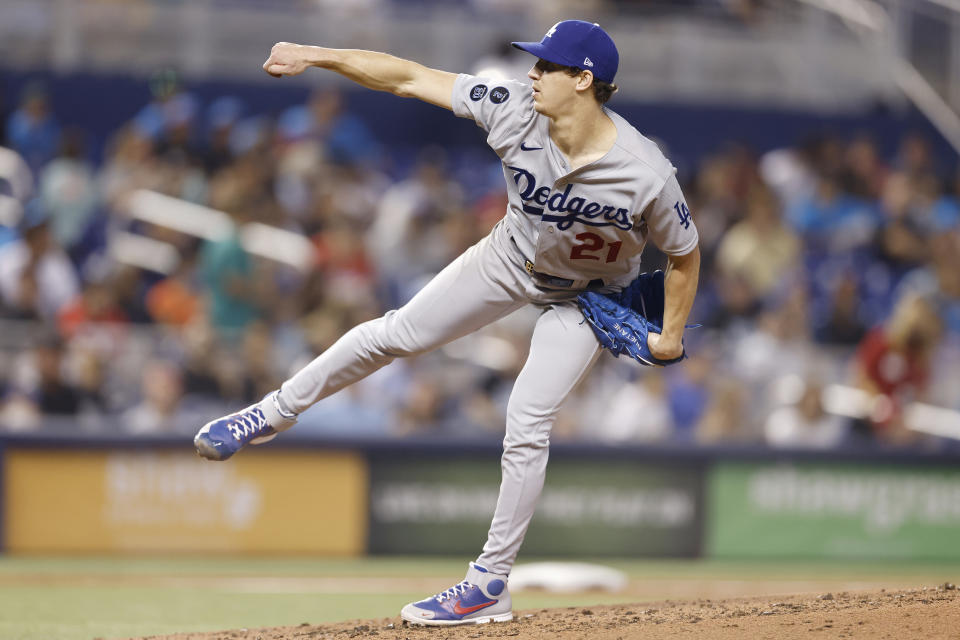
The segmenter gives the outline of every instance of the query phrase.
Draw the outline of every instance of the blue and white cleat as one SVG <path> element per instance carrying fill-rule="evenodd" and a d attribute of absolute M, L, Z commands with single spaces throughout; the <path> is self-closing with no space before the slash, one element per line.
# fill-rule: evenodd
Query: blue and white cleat
<path fill-rule="evenodd" d="M 412 625 L 446 626 L 470 624 L 483 624 L 493 622 L 506 622 L 513 619 L 511 598 L 507 586 L 507 576 L 491 573 L 483 567 L 471 562 L 464 580 L 449 589 L 424 600 L 406 605 L 401 611 L 401 618 Z"/>
<path fill-rule="evenodd" d="M 262 401 L 240 411 L 209 422 L 203 426 L 194 438 L 195 447 L 200 456 L 212 460 L 225 461 L 248 444 L 262 444 L 275 438 L 278 433 L 291 427 L 296 421 L 296 416 L 282 411 L 277 401 L 277 392 L 271 392 Z"/>

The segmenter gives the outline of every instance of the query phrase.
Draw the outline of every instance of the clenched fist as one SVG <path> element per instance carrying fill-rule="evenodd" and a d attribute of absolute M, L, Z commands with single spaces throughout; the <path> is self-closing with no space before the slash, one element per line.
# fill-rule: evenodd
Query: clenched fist
<path fill-rule="evenodd" d="M 665 361 L 674 359 L 683 355 L 684 349 L 682 342 L 674 341 L 669 341 L 663 338 L 661 334 L 650 332 L 647 338 L 647 345 L 651 353 L 654 357 Z"/>
<path fill-rule="evenodd" d="M 300 74 L 312 65 L 309 53 L 312 47 L 286 42 L 279 42 L 272 47 L 270 55 L 263 65 L 263 69 L 273 77 L 292 76 Z"/>

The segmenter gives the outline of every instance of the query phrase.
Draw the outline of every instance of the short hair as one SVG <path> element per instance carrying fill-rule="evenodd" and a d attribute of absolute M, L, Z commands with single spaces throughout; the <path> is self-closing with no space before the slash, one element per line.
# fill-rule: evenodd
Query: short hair
<path fill-rule="evenodd" d="M 601 105 L 606 103 L 618 89 L 616 84 L 604 82 L 598 79 L 594 75 L 593 82 L 594 97 Z M 572 77 L 579 75 L 584 70 L 579 67 L 563 65 L 541 59 L 536 64 L 537 68 L 544 72 L 563 71 Z"/>

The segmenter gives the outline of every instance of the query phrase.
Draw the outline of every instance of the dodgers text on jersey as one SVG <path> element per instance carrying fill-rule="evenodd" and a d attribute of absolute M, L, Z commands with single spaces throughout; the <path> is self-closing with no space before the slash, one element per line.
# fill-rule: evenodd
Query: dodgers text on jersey
<path fill-rule="evenodd" d="M 519 195 L 523 202 L 522 208 L 525 213 L 540 216 L 547 222 L 556 222 L 559 230 L 563 231 L 570 228 L 576 222 L 595 227 L 615 226 L 625 231 L 634 228 L 627 209 L 592 201 L 572 192 L 574 185 L 569 182 L 563 191 L 555 191 L 549 186 L 537 186 L 537 178 L 530 172 L 517 166 L 507 166 L 514 174 L 514 180 L 517 186 Z"/>

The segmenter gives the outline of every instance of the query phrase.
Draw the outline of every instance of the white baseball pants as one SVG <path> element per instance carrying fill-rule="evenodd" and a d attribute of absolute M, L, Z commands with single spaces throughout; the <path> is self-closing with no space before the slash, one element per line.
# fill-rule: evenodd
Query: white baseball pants
<path fill-rule="evenodd" d="M 592 366 L 600 353 L 599 344 L 575 303 L 576 292 L 537 289 L 523 267 L 523 258 L 512 241 L 506 223 L 502 222 L 486 237 L 447 266 L 404 306 L 354 328 L 280 387 L 284 405 L 298 414 L 321 399 L 369 375 L 395 359 L 427 352 L 472 332 L 530 303 L 543 307 L 534 328 L 529 356 L 517 379 L 508 402 L 502 466 L 502 479 L 497 506 L 483 551 L 477 562 L 494 573 L 509 574 L 542 491 L 547 464 L 550 433 L 562 402 Z"/>

